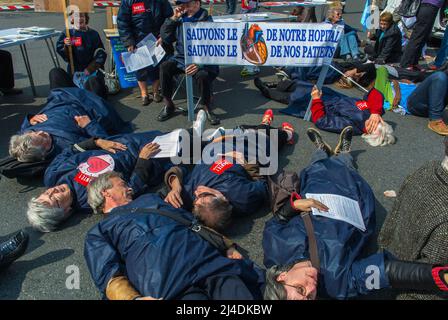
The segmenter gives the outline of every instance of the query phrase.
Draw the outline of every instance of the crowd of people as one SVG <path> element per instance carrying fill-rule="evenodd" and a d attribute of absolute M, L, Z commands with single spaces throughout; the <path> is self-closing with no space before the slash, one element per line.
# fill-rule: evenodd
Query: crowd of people
<path fill-rule="evenodd" d="M 351 152 L 352 137 L 359 134 L 370 146 L 386 146 L 396 142 L 392 126 L 382 118 L 387 110 L 429 118 L 428 128 L 441 135 L 448 136 L 446 101 L 448 94 L 448 76 L 445 72 L 446 48 L 440 48 L 444 58 L 426 71 L 417 70 L 418 59 L 429 35 L 428 20 L 444 5 L 438 0 L 423 0 L 412 37 L 402 51 L 402 33 L 392 12 L 382 12 L 378 29 L 368 34 L 375 42 L 361 50 L 358 32 L 343 21 L 343 7 L 336 5 L 329 9 L 325 23 L 344 25 L 345 31 L 339 46 L 338 58 L 326 76 L 325 83 L 335 83 L 341 90 L 358 86 L 366 94 L 361 100 L 327 88 L 319 88 L 314 84 L 322 68 L 289 67 L 276 69 L 281 81 L 275 83 L 254 79 L 255 85 L 265 97 L 288 105 L 285 113 L 301 118 L 310 103 L 311 121 L 317 127 L 307 129 L 307 136 L 315 148 L 310 164 L 292 173 L 281 171 L 267 174 L 264 168 L 268 166 L 260 150 L 276 155 L 295 144 L 295 126 L 288 122 L 274 127 L 274 110 L 267 109 L 258 123 L 244 123 L 233 129 L 220 128 L 211 135 L 204 135 L 205 121 L 217 126 L 221 121 L 213 111 L 212 85 L 219 73 L 219 66 L 185 65 L 182 24 L 186 22 L 213 21 L 199 0 L 176 0 L 174 9 L 167 0 L 122 0 L 117 21 L 121 42 L 132 53 L 141 40 L 151 33 L 168 54 L 158 67 L 148 67 L 136 72 L 143 107 L 154 101 L 165 103 L 157 119 L 165 122 L 177 112 L 173 97 L 175 75 L 192 75 L 200 92 L 200 110 L 192 128 L 183 129 L 192 144 L 183 144 L 180 153 L 190 155 L 194 149 L 212 151 L 209 158 L 181 165 L 167 157 L 157 157 L 162 148 L 155 140 L 171 132 L 149 131 L 134 133 L 131 124 L 124 121 L 108 101 L 103 69 L 107 55 L 98 32 L 89 27 L 89 14 L 81 13 L 77 22 L 73 14 L 71 35 L 62 34 L 57 43 L 57 52 L 68 63 L 67 70 L 53 68 L 49 75 L 51 91 L 45 106 L 36 114 L 26 116 L 18 133 L 10 138 L 9 157 L 0 162 L 1 173 L 10 178 L 29 176 L 42 177 L 46 190 L 29 201 L 26 215 L 31 226 L 42 233 L 61 229 L 72 214 L 91 213 L 103 215 L 104 219 L 90 229 L 85 237 L 84 257 L 94 283 L 104 297 L 111 300 L 168 299 L 200 300 L 219 299 L 273 300 L 348 299 L 382 290 L 395 290 L 401 298 L 428 299 L 448 299 L 448 137 L 444 139 L 445 156 L 422 166 L 404 181 L 393 207 L 381 228 L 377 252 L 365 254 L 377 227 L 375 196 L 367 181 L 358 173 Z M 226 236 L 233 220 L 253 214 L 264 207 L 271 207 L 272 216 L 265 224 L 262 243 L 264 268 L 251 260 L 237 244 Z M 324 194 L 350 199 L 359 210 L 361 225 L 331 217 L 332 208 L 317 197 Z M 21 231 L 0 245 L 0 269 L 6 268 L 25 252 L 29 239 L 25 232 Z M 292 12 L 299 22 L 317 22 L 313 7 Z M 5 94 L 18 94 L 12 76 L 0 79 L 0 90 Z M 339 140 L 334 149 L 325 141 L 318 129 L 339 134 Z M 249 13 L 258 9 L 258 1 L 242 1 L 242 9 Z M 235 13 L 236 1 L 228 0 L 227 12 Z M 11 62 L 0 66 L 12 74 Z M 0 51 L 0 58 L 10 60 L 11 56 Z M 69 50 L 73 55 L 74 71 L 70 66 Z M 154 187 L 161 187 L 165 192 L 154 193 Z M 257 70 L 248 68 L 244 73 L 255 74 Z M 148 81 L 152 86 L 152 97 L 148 91 Z M 371 283 L 372 271 L 378 277 Z"/>

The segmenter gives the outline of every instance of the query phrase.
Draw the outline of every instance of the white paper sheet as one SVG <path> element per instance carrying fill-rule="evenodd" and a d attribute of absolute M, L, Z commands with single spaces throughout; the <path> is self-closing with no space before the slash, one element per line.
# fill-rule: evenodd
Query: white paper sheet
<path fill-rule="evenodd" d="M 315 194 L 307 193 L 306 196 L 307 199 L 311 198 L 319 201 L 324 204 L 329 208 L 328 212 L 321 211 L 312 207 L 312 214 L 318 216 L 323 216 L 332 219 L 343 221 L 348 223 L 363 231 L 367 230 L 366 229 L 358 202 L 349 198 L 343 196 L 331 194 Z"/>
<path fill-rule="evenodd" d="M 166 134 L 165 135 L 156 137 L 153 141 L 155 143 L 159 144 L 161 151 L 153 158 L 165 158 L 174 157 L 178 155 L 179 149 L 180 148 L 179 143 L 179 138 L 180 130 L 175 130 L 170 133 Z"/>
<path fill-rule="evenodd" d="M 127 52 L 122 53 L 123 62 L 125 66 L 128 73 L 136 71 L 152 65 L 153 65 L 153 61 L 152 56 L 146 46 L 141 47 L 136 49 L 133 53 Z"/>

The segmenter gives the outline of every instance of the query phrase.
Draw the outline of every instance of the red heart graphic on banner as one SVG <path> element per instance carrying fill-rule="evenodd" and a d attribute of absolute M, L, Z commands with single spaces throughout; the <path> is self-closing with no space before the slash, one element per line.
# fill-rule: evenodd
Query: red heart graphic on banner
<path fill-rule="evenodd" d="M 103 171 L 106 168 L 111 164 L 108 162 L 98 157 L 92 157 L 87 160 L 87 163 L 89 166 L 87 170 L 88 171 L 93 174 L 96 173 Z"/>

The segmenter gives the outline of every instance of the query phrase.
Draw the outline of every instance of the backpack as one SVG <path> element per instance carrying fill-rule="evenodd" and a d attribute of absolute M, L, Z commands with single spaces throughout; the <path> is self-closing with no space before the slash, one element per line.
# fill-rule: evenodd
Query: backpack
<path fill-rule="evenodd" d="M 416 16 L 421 4 L 421 0 L 403 0 L 399 6 L 396 10 L 396 13 L 401 16 L 407 18 Z"/>
<path fill-rule="evenodd" d="M 35 162 L 20 162 L 16 159 L 10 156 L 8 156 L 0 160 L 0 173 L 6 177 L 11 179 L 16 178 L 28 178 L 37 176 L 42 175 L 45 171 L 51 160 L 46 160 Z"/>

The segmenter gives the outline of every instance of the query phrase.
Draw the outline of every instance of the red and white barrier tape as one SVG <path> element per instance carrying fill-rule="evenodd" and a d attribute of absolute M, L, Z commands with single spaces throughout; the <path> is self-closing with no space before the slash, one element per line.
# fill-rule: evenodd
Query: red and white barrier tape
<path fill-rule="evenodd" d="M 34 10 L 34 5 L 8 5 L 6 6 L 0 6 L 0 12 L 7 11 L 19 11 Z M 102 8 L 111 7 L 118 7 L 120 6 L 120 2 L 111 2 L 95 1 L 94 3 L 94 7 Z M 203 4 L 218 3 L 225 3 L 226 0 L 201 0 Z"/>

